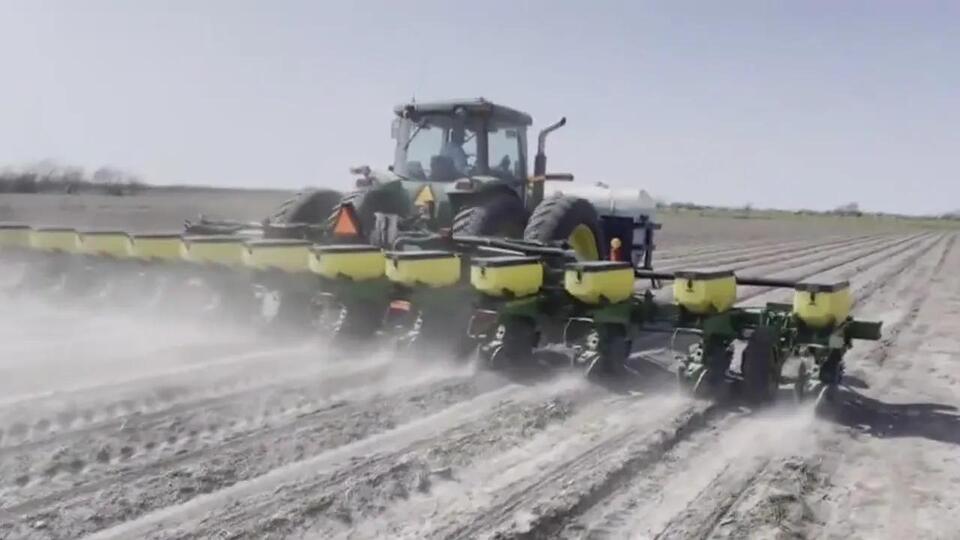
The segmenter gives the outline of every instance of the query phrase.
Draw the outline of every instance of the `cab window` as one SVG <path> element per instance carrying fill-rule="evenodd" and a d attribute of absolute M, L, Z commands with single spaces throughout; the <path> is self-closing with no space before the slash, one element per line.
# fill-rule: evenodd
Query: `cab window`
<path fill-rule="evenodd" d="M 490 172 L 498 176 L 507 176 L 515 178 L 520 178 L 523 172 L 521 150 L 521 142 L 518 129 L 509 127 L 499 127 L 491 125 L 488 136 L 488 145 L 489 167 Z"/>

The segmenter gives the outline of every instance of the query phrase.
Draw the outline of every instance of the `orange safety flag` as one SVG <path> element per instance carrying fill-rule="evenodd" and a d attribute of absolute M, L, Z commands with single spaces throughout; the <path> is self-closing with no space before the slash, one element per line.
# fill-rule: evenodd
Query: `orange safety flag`
<path fill-rule="evenodd" d="M 360 234 L 359 230 L 359 226 L 353 211 L 352 206 L 342 206 L 338 213 L 333 231 L 335 235 L 348 236 L 357 236 Z"/>

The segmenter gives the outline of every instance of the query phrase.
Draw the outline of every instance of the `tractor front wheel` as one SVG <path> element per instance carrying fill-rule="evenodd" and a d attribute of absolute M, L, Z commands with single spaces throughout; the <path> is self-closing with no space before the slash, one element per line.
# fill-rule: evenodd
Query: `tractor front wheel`
<path fill-rule="evenodd" d="M 454 218 L 452 229 L 453 235 L 464 236 L 484 236 L 508 238 L 522 238 L 527 214 L 522 202 L 518 196 L 513 193 L 501 192 L 495 192 L 486 196 L 477 204 L 461 210 Z"/>
<path fill-rule="evenodd" d="M 607 258 L 607 250 L 597 211 L 590 202 L 584 199 L 557 195 L 542 201 L 535 209 L 524 231 L 524 239 L 547 244 L 560 241 L 567 242 L 580 260 L 601 260 Z"/>

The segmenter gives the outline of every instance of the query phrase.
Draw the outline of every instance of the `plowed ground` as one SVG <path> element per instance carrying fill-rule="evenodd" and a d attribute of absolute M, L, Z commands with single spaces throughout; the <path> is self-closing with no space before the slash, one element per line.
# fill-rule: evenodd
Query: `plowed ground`
<path fill-rule="evenodd" d="M 811 404 L 782 399 L 776 407 L 759 410 L 686 398 L 676 390 L 670 355 L 657 339 L 640 339 L 631 361 L 640 379 L 627 390 L 588 383 L 574 373 L 522 379 L 438 357 L 403 359 L 378 351 L 333 350 L 317 337 L 276 338 L 200 320 L 19 297 L 0 302 L 0 536 L 7 538 L 598 538 L 955 538 L 960 530 L 960 350 L 960 252 L 954 232 L 854 233 L 803 239 L 754 241 L 720 250 L 702 246 L 666 246 L 658 266 L 662 269 L 725 267 L 745 275 L 851 280 L 859 317 L 884 321 L 884 341 L 858 343 L 847 359 L 847 383 L 831 418 L 815 418 Z M 742 304 L 789 300 L 790 291 L 741 288 Z"/>

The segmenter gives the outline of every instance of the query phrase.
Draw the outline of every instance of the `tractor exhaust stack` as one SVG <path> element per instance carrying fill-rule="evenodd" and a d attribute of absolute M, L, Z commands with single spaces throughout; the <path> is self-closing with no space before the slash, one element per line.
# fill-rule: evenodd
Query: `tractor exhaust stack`
<path fill-rule="evenodd" d="M 544 197 L 544 182 L 546 179 L 546 168 L 547 158 L 545 151 L 546 137 L 552 132 L 562 127 L 566 124 L 566 118 L 562 117 L 558 122 L 548 126 L 541 130 L 538 136 L 537 154 L 535 156 L 531 188 L 527 204 L 528 210 L 532 210 Z"/>

